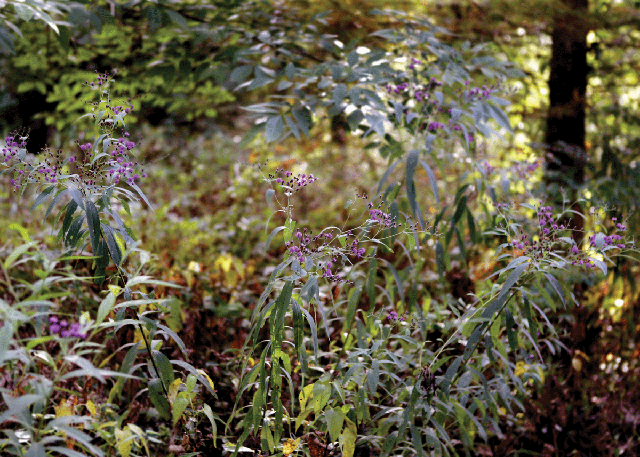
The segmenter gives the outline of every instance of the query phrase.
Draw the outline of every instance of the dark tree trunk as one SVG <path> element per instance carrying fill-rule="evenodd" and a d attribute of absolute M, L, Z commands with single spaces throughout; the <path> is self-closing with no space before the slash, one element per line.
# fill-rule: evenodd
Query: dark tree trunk
<path fill-rule="evenodd" d="M 554 28 L 552 38 L 552 53 L 550 65 L 549 92 L 549 107 L 545 140 L 546 148 L 546 182 L 557 191 L 559 187 L 564 189 L 568 198 L 572 201 L 576 201 L 576 189 L 583 184 L 586 161 L 585 146 L 585 115 L 588 68 L 587 61 L 587 34 L 589 30 L 588 9 L 588 0 L 563 0 L 558 3 L 558 12 L 554 20 Z M 576 241 L 582 241 L 582 217 L 573 217 L 572 224 Z"/>
<path fill-rule="evenodd" d="M 568 186 L 575 187 L 584 182 L 585 152 L 585 116 L 587 77 L 588 72 L 587 59 L 587 34 L 589 29 L 587 17 L 588 0 L 563 0 L 560 5 L 560 10 L 555 20 L 552 41 L 552 55 L 550 65 L 549 92 L 549 108 L 545 141 L 548 148 L 547 167 L 551 180 L 562 179 Z"/>

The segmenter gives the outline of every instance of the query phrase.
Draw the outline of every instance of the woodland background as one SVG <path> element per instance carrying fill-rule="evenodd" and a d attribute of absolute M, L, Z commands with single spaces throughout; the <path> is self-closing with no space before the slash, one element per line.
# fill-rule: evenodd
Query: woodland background
<path fill-rule="evenodd" d="M 424 15 L 435 25 L 437 38 L 451 47 L 484 43 L 496 59 L 513 62 L 523 75 L 509 80 L 507 113 L 514 132 L 476 143 L 473 161 L 487 161 L 498 170 L 497 186 L 518 193 L 524 188 L 515 168 L 537 163 L 541 166 L 526 181 L 552 204 L 561 206 L 563 194 L 576 212 L 603 211 L 624 220 L 631 234 L 638 233 L 640 190 L 640 1 L 628 0 L 342 1 L 102 1 L 26 2 L 49 12 L 51 20 L 38 20 L 19 8 L 19 2 L 0 2 L 4 22 L 14 24 L 22 36 L 8 26 L 1 28 L 0 125 L 4 133 L 23 128 L 29 129 L 28 152 L 36 154 L 46 147 L 64 150 L 93 137 L 96 127 L 85 119 L 84 84 L 98 73 L 113 72 L 119 92 L 133 98 L 136 110 L 126 119 L 149 178 L 141 185 L 156 208 L 155 214 L 141 207 L 129 224 L 150 257 L 144 271 L 156 278 L 183 286 L 180 290 L 156 288 L 157 297 L 172 297 L 181 304 L 172 324 L 189 349 L 190 364 L 207 369 L 218 397 L 208 400 L 225 423 L 239 393 L 240 368 L 237 363 L 249 332 L 248 318 L 285 246 L 276 243 L 265 253 L 266 236 L 276 224 L 263 200 L 265 189 L 255 165 L 266 163 L 316 175 L 321 183 L 296 195 L 295 212 L 301 224 L 315 231 L 347 221 L 345 202 L 358 193 L 372 194 L 391 160 L 353 133 L 345 113 L 321 112 L 307 135 L 268 143 L 245 107 L 262 102 L 277 91 L 268 74 L 251 66 L 262 56 L 292 58 L 301 66 L 319 63 L 334 55 L 314 35 L 333 37 L 347 48 L 387 46 L 374 32 L 395 27 L 394 16 L 370 13 L 373 8 L 399 10 L 411 17 Z M 472 455 L 640 455 L 639 355 L 640 305 L 637 262 L 620 257 L 604 275 L 601 270 L 559 278 L 567 295 L 575 299 L 548 316 L 556 328 L 558 347 L 544 352 L 544 375 L 520 397 L 522 409 L 502 410 L 496 417 L 501 433 L 461 435 L 455 420 L 448 425 L 449 452 Z M 490 287 L 497 243 L 488 235 L 471 233 L 468 226 L 449 247 L 443 272 L 433 252 L 413 277 L 421 292 L 414 302 L 433 318 L 427 333 L 434 345 L 449 338 L 455 307 Z M 148 410 L 154 406 L 129 383 L 121 393 L 120 419 L 156 429 L 157 449 L 169 441 L 175 446 L 162 455 L 218 455 L 223 447 L 205 431 L 198 436 L 159 426 Z M 12 223 L 26 229 L 44 252 L 57 251 L 55 232 L 42 224 L 44 207 L 31 211 L 7 183 L 0 191 L 2 259 L 25 237 Z M 452 220 L 469 165 L 462 159 L 439 170 L 441 202 L 424 199 L 428 221 Z M 68 314 L 95 308 L 107 286 L 88 284 L 57 301 Z M 407 257 L 399 250 L 381 256 L 409 279 Z M 383 307 L 373 288 L 365 290 L 357 307 L 371 311 Z M 104 343 L 111 352 L 137 337 L 132 328 Z M 26 284 L 38 278 L 37 264 L 24 263 L 15 274 Z M 381 454 L 379 444 L 359 440 L 354 454 L 365 457 Z M 346 285 L 328 283 L 321 288 L 324 297 L 349 292 Z M 319 330 L 319 345 L 325 353 L 341 351 Z M 91 261 L 73 263 L 73 269 L 91 277 Z M 244 445 L 258 453 L 260 440 L 252 435 Z M 431 182 L 422 170 L 415 178 L 427 189 Z M 583 217 L 571 216 L 575 228 L 583 228 Z M 0 297 L 10 302 L 7 287 L 0 284 Z M 467 194 L 470 214 L 478 194 Z M 111 362 L 117 371 L 123 362 L 119 354 Z M 381 274 L 378 281 L 388 289 L 389 278 Z M 491 68 L 481 68 L 485 77 L 492 78 Z M 295 452 L 314 453 L 312 445 Z M 262 34 L 273 26 L 280 34 Z M 573 234 L 579 244 L 583 236 L 578 230 Z M 439 381 L 446 367 L 434 373 Z M 233 443 L 234 432 L 223 434 Z M 95 402 L 105 393 L 96 390 Z"/>

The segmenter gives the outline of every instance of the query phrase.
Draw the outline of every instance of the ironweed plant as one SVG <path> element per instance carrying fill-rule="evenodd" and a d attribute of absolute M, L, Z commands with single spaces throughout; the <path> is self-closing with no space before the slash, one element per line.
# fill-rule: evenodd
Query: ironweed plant
<path fill-rule="evenodd" d="M 347 457 L 360 451 L 412 456 L 471 453 L 478 443 L 503 434 L 499 424 L 507 419 L 515 424 L 528 392 L 543 385 L 546 370 L 544 350 L 559 351 L 562 345 L 547 312 L 574 305 L 571 278 L 593 273 L 595 267 L 605 274 L 614 257 L 638 253 L 631 237 L 623 237 L 624 226 L 616 221 L 593 221 L 587 234 L 588 245 L 576 245 L 566 215 L 572 210 L 547 207 L 544 194 L 517 196 L 511 187 L 539 169 L 540 160 L 516 164 L 511 181 L 506 173 L 496 182 L 497 167 L 491 165 L 481 138 L 499 137 L 512 131 L 504 108 L 510 105 L 508 80 L 523 73 L 492 57 L 482 45 L 453 48 L 438 40 L 438 29 L 417 18 L 396 18 L 402 26 L 373 34 L 389 41 L 392 50 L 361 46 L 351 48 L 336 41 L 322 43 L 336 59 L 298 65 L 299 58 L 289 53 L 288 62 L 277 56 L 276 33 L 261 35 L 260 73 L 247 69 L 239 88 L 279 83 L 273 100 L 248 107 L 269 142 L 310 134 L 314 118 L 344 116 L 348 130 L 357 135 L 390 163 L 375 192 L 382 197 L 382 207 L 369 207 L 367 221 L 356 230 L 346 231 L 330 226 L 315 234 L 296 227 L 288 200 L 278 209 L 286 215 L 286 223 L 270 232 L 266 246 L 283 231 L 284 258 L 271 275 L 268 286 L 254 308 L 239 393 L 253 399 L 242 413 L 235 407 L 232 419 L 243 414 L 241 438 L 228 446 L 236 454 L 251 435 L 264 452 L 294 453 L 303 439 L 311 456 L 327 455 L 338 448 Z M 459 303 L 431 296 L 417 274 L 423 269 L 436 270 L 442 283 L 454 263 L 466 265 L 472 248 L 498 245 L 488 277 L 481 280 L 482 290 Z M 279 169 L 267 179 L 280 186 L 288 199 L 306 178 Z M 408 260 L 400 271 L 378 254 L 383 251 L 395 251 Z M 421 166 L 435 202 L 420 191 L 416 177 Z M 320 318 L 330 343 L 321 349 L 317 336 Z M 340 285 L 345 298 L 338 299 L 322 282 Z M 437 206 L 432 224 L 427 224 L 426 206 Z M 394 178 L 403 163 L 404 172 L 397 182 L 386 183 Z M 270 188 L 265 196 L 269 202 L 279 194 Z M 264 65 L 275 65 L 267 79 Z M 361 299 L 365 292 L 369 299 L 368 311 Z M 365 241 L 381 249 L 367 249 Z"/>
<path fill-rule="evenodd" d="M 158 313 L 174 316 L 178 309 L 142 289 L 155 286 L 178 287 L 142 274 L 144 259 L 136 269 L 130 255 L 140 251 L 131 231 L 119 216 L 122 209 L 131 217 L 129 202 L 143 200 L 151 206 L 138 184 L 146 175 L 131 154 L 135 144 L 128 140 L 124 119 L 133 109 L 131 102 L 117 103 L 111 96 L 112 75 L 105 74 L 86 84 L 98 95 L 91 103 L 91 116 L 103 132 L 93 142 L 78 144 L 78 151 L 72 154 L 44 150 L 39 157 L 28 156 L 25 147 L 26 136 L 15 132 L 6 138 L 1 158 L 14 190 L 23 192 L 27 186 L 36 186 L 38 191 L 32 209 L 49 202 L 44 219 L 57 212 L 54 225 L 62 221 L 58 234 L 67 251 L 62 257 L 39 251 L 38 243 L 31 240 L 24 229 L 16 225 L 26 242 L 12 251 L 2 263 L 5 295 L 0 301 L 3 325 L 0 329 L 0 370 L 7 378 L 0 390 L 4 404 L 0 409 L 0 423 L 6 438 L 0 439 L 0 452 L 16 456 L 85 455 L 101 456 L 142 451 L 151 456 L 150 432 L 116 414 L 126 381 L 141 383 L 160 417 L 170 423 L 170 451 L 177 452 L 181 446 L 173 443 L 184 425 L 195 434 L 195 424 L 204 418 L 210 422 L 215 441 L 217 417 L 208 405 L 197 399 L 201 385 L 215 395 L 213 383 L 206 373 L 181 360 L 170 360 L 161 350 L 171 338 L 187 358 L 187 348 L 170 325 L 165 325 Z M 78 258 L 93 260 L 94 282 L 101 284 L 107 279 L 106 268 L 113 261 L 117 273 L 108 279 L 112 281 L 94 316 L 85 309 L 77 322 L 56 312 L 57 305 L 51 298 L 72 295 L 61 284 L 88 281 L 55 265 Z M 105 358 L 105 346 L 94 340 L 107 341 L 127 325 L 134 327 L 141 341 L 124 345 L 119 350 L 128 348 L 119 372 L 100 368 Z M 12 269 L 26 262 L 41 262 L 39 280 L 30 285 L 12 278 Z M 91 384 L 94 379 L 104 385 L 113 380 L 107 403 L 94 404 Z M 93 255 L 73 256 L 73 251 L 89 248 Z M 140 354 L 147 354 L 147 363 L 134 364 Z M 134 311 L 135 319 L 126 314 L 127 309 Z M 181 369 L 178 376 L 173 369 L 176 365 Z"/>

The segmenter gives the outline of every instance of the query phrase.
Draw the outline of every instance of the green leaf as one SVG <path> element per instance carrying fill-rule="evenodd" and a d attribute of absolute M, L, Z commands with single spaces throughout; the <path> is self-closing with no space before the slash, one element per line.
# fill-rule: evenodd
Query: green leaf
<path fill-rule="evenodd" d="M 327 403 L 331 396 L 331 387 L 327 384 L 319 382 L 315 382 L 313 386 L 313 393 L 312 395 L 314 411 L 318 417 Z"/>
<path fill-rule="evenodd" d="M 400 296 L 402 303 L 405 304 L 404 288 L 401 279 L 393 265 L 385 259 L 380 259 L 383 260 L 392 274 L 395 280 L 397 288 L 398 293 Z"/>
<path fill-rule="evenodd" d="M 377 133 L 380 137 L 384 137 L 385 133 L 384 118 L 380 115 L 375 114 L 366 114 L 365 117 L 370 126 L 370 128 Z"/>
<path fill-rule="evenodd" d="M 116 239 L 114 235 L 111 227 L 105 224 L 101 224 L 102 229 L 108 248 L 111 258 L 116 266 L 120 266 L 122 259 L 122 254 L 120 248 Z"/>
<path fill-rule="evenodd" d="M 488 105 L 491 113 L 491 116 L 496 123 L 507 130 L 508 132 L 512 133 L 512 129 L 509 118 L 501 108 L 492 105 Z"/>
<path fill-rule="evenodd" d="M 109 264 L 109 252 L 108 247 L 106 242 L 101 238 L 99 241 L 95 272 L 94 273 L 94 283 L 99 285 L 103 283 L 106 277 L 106 269 Z"/>
<path fill-rule="evenodd" d="M 518 347 L 517 327 L 515 321 L 511 312 L 507 309 L 505 312 L 506 324 L 508 339 L 510 348 L 512 351 L 516 351 Z"/>
<path fill-rule="evenodd" d="M 169 17 L 172 21 L 185 30 L 189 30 L 189 28 L 186 19 L 181 15 L 179 13 L 167 8 L 164 11 Z"/>
<path fill-rule="evenodd" d="M 155 6 L 149 6 L 146 10 L 148 23 L 151 30 L 154 31 L 161 27 L 163 22 L 162 19 L 162 10 Z"/>
<path fill-rule="evenodd" d="M 293 327 L 294 333 L 294 345 L 299 359 L 302 365 L 302 373 L 306 374 L 308 370 L 305 345 L 304 344 L 304 322 L 302 312 L 297 300 L 292 300 Z"/>
<path fill-rule="evenodd" d="M 170 336 L 176 343 L 183 354 L 187 355 L 187 350 L 185 345 L 183 341 L 178 335 L 178 334 L 165 325 L 163 324 L 158 323 L 157 326 L 160 330 Z"/>
<path fill-rule="evenodd" d="M 456 375 L 460 366 L 462 362 L 462 357 L 458 356 L 450 365 L 445 373 L 444 379 L 441 386 L 443 393 L 448 396 L 450 392 L 450 386 L 454 376 Z"/>
<path fill-rule="evenodd" d="M 411 424 L 410 429 L 412 440 L 413 448 L 417 454 L 417 457 L 423 457 L 423 444 L 420 431 L 415 424 Z"/>
<path fill-rule="evenodd" d="M 120 373 L 128 375 L 136 358 L 138 350 L 142 342 L 136 342 L 127 352 L 120 368 Z M 125 377 L 118 377 L 117 381 L 109 393 L 108 402 L 112 403 L 115 398 L 120 396 L 125 382 Z"/>
<path fill-rule="evenodd" d="M 55 190 L 56 186 L 49 186 L 37 196 L 34 202 L 34 203 L 30 209 L 30 211 L 32 211 L 49 198 L 52 192 Z"/>
<path fill-rule="evenodd" d="M 276 115 L 278 116 L 273 116 L 268 119 L 265 126 L 266 142 L 272 142 L 278 139 L 282 135 L 284 128 L 284 123 L 281 115 Z"/>
<path fill-rule="evenodd" d="M 254 65 L 244 65 L 235 68 L 230 72 L 229 78 L 230 82 L 235 83 L 240 83 L 246 81 L 253 72 Z"/>
<path fill-rule="evenodd" d="M 173 425 L 175 426 L 181 417 L 188 405 L 189 407 L 190 401 L 186 392 L 180 392 L 174 401 L 172 408 L 172 415 Z"/>
<path fill-rule="evenodd" d="M 341 409 L 337 408 L 333 408 L 325 411 L 325 418 L 327 423 L 327 427 L 329 432 L 331 441 L 334 442 L 339 439 L 338 438 L 344 422 L 345 416 Z"/>
<path fill-rule="evenodd" d="M 424 161 L 420 161 L 421 165 L 425 171 L 428 177 L 431 188 L 437 203 L 439 203 L 439 196 L 438 185 L 437 180 L 434 173 L 429 165 Z"/>
<path fill-rule="evenodd" d="M 159 378 L 154 378 L 149 381 L 148 386 L 149 396 L 152 403 L 162 418 L 168 421 L 172 419 L 171 406 L 168 401 L 163 392 L 161 381 Z"/>
<path fill-rule="evenodd" d="M 317 328 L 315 322 L 313 318 L 305 308 L 301 308 L 302 313 L 304 314 L 309 324 L 312 337 L 313 346 L 314 352 L 314 356 L 318 357 L 317 356 L 318 352 L 318 347 Z"/>
<path fill-rule="evenodd" d="M 437 241 L 435 246 L 436 256 L 436 262 L 439 274 L 443 275 L 446 268 L 444 248 L 441 242 Z"/>
<path fill-rule="evenodd" d="M 96 319 L 96 326 L 102 323 L 115 304 L 116 297 L 111 291 L 102 301 L 99 306 Z"/>
<path fill-rule="evenodd" d="M 75 200 L 72 199 L 67 205 L 64 218 L 62 227 L 58 237 L 62 239 L 66 239 L 66 235 L 70 227 L 71 223 L 73 219 L 73 215 L 78 206 Z"/>
<path fill-rule="evenodd" d="M 173 368 L 172 364 L 166 356 L 161 352 L 154 350 L 152 352 L 155 363 L 159 371 L 158 376 L 160 376 L 165 386 L 169 386 L 175 379 Z M 150 369 L 152 366 L 150 364 Z"/>
<path fill-rule="evenodd" d="M 333 92 L 333 103 L 338 106 L 340 105 L 343 100 L 347 97 L 347 94 L 348 90 L 346 85 L 341 83 L 335 86 Z"/>
<path fill-rule="evenodd" d="M 6 354 L 12 341 L 14 332 L 13 323 L 9 320 L 8 322 L 5 317 L 4 325 L 0 329 L 0 366 L 3 366 L 5 359 Z"/>
<path fill-rule="evenodd" d="M 287 125 L 291 131 L 298 141 L 301 139 L 298 125 L 296 124 L 294 119 L 290 116 L 285 116 L 284 119 L 285 120 Z"/>
<path fill-rule="evenodd" d="M 38 244 L 35 242 L 31 242 L 19 246 L 13 250 L 9 256 L 5 260 L 3 263 L 4 269 L 6 271 L 10 269 L 13 264 L 19 257 L 25 253 L 32 247 Z"/>
<path fill-rule="evenodd" d="M 214 419 L 218 417 L 217 416 L 213 414 L 211 407 L 207 404 L 205 403 L 203 406 L 203 411 L 207 417 L 210 421 L 212 426 L 213 442 L 215 443 L 217 440 L 217 425 Z"/>
<path fill-rule="evenodd" d="M 552 287 L 558 295 L 564 307 L 565 306 L 566 308 L 566 304 L 564 298 L 564 294 L 560 285 L 558 281 L 554 276 L 547 272 L 543 273 L 548 280 Z M 604 265 L 603 273 L 606 275 L 606 265 Z"/>
<path fill-rule="evenodd" d="M 405 175 L 407 196 L 413 215 L 417 217 L 422 229 L 424 229 L 424 221 L 416 199 L 416 194 L 414 178 L 415 169 L 419 160 L 419 155 L 418 151 L 414 149 L 415 150 L 410 151 L 407 158 Z"/>
<path fill-rule="evenodd" d="M 45 214 L 44 219 L 45 220 L 48 218 L 56 204 L 58 203 L 63 196 L 67 194 L 68 190 L 66 189 L 61 189 L 52 200 Z"/>
<path fill-rule="evenodd" d="M 311 112 L 305 107 L 298 107 L 293 109 L 292 108 L 292 113 L 301 131 L 308 137 L 311 126 L 312 120 Z"/>
<path fill-rule="evenodd" d="M 529 326 L 529 331 L 533 341 L 536 345 L 538 344 L 537 339 L 537 323 L 534 319 L 531 310 L 531 306 L 528 299 L 525 295 L 523 298 L 525 313 Z"/>
<path fill-rule="evenodd" d="M 349 291 L 349 295 L 347 309 L 347 314 L 343 329 L 344 332 L 349 332 L 352 328 L 358 303 L 359 303 L 363 288 L 361 283 L 358 283 L 355 288 L 353 288 Z"/>
<path fill-rule="evenodd" d="M 286 228 L 285 226 L 281 226 L 274 228 L 268 237 L 266 242 L 265 249 L 265 253 L 266 253 L 275 235 Z"/>
<path fill-rule="evenodd" d="M 91 200 L 87 199 L 85 202 L 87 222 L 92 248 L 94 255 L 99 255 L 99 246 L 101 237 L 100 222 L 99 215 L 97 209 L 95 205 Z"/>
<path fill-rule="evenodd" d="M 379 363 L 379 359 L 374 359 L 372 363 L 372 367 L 367 374 L 366 381 L 367 379 L 367 386 L 371 395 L 375 395 L 379 381 L 380 376 Z"/>
<path fill-rule="evenodd" d="M 509 291 L 515 284 L 524 271 L 528 268 L 529 264 L 528 262 L 524 262 L 514 268 L 503 285 L 501 290 L 496 300 L 495 301 L 497 302 L 505 298 Z M 486 317 L 491 317 L 486 315 L 486 309 L 481 316 Z"/>
<path fill-rule="evenodd" d="M 454 214 L 452 218 L 452 222 L 451 225 L 453 226 L 457 224 L 461 218 L 467 208 L 466 204 L 467 200 L 467 196 L 465 195 L 459 200 L 458 205 Z"/>
<path fill-rule="evenodd" d="M 351 131 L 356 131 L 364 118 L 364 115 L 360 109 L 356 109 L 347 116 L 347 122 Z"/>
<path fill-rule="evenodd" d="M 30 21 L 35 15 L 35 10 L 31 6 L 18 3 L 13 3 L 14 8 L 17 16 L 26 22 Z"/>

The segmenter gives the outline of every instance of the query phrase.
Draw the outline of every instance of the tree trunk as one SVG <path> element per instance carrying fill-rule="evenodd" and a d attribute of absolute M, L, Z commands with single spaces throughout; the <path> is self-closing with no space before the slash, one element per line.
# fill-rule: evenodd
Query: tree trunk
<path fill-rule="evenodd" d="M 570 201 L 575 201 L 577 196 L 576 190 L 584 183 L 584 172 L 586 163 L 585 144 L 585 115 L 588 68 L 587 61 L 587 34 L 589 30 L 588 11 L 588 0 L 560 0 L 558 4 L 558 12 L 554 20 L 554 28 L 552 38 L 552 53 L 550 65 L 549 92 L 549 107 L 545 140 L 546 154 L 546 181 L 552 194 L 563 188 Z M 577 242 L 582 240 L 583 223 L 581 216 L 572 217 L 573 236 Z M 580 211 L 579 205 L 575 210 Z"/>

